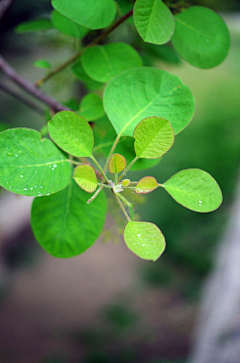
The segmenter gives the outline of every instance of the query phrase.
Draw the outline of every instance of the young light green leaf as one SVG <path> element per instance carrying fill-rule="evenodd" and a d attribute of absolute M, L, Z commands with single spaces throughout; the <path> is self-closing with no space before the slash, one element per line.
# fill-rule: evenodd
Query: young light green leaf
<path fill-rule="evenodd" d="M 18 25 L 15 29 L 16 33 L 22 34 L 23 33 L 29 33 L 33 32 L 42 31 L 50 29 L 52 29 L 52 24 L 50 20 L 48 19 L 33 19 L 35 20 L 30 20 L 22 23 Z"/>
<path fill-rule="evenodd" d="M 66 157 L 55 145 L 50 139 L 41 139 L 41 134 L 34 130 L 23 128 L 9 129 L 0 133 L 0 185 L 4 188 L 15 193 L 28 196 L 43 196 L 55 193 L 65 188 L 68 184 L 71 177 L 72 169 L 69 162 Z"/>
<path fill-rule="evenodd" d="M 34 66 L 40 68 L 46 69 L 50 69 L 51 67 L 50 61 L 49 63 L 47 60 L 38 60 L 34 62 L 33 65 Z"/>
<path fill-rule="evenodd" d="M 80 189 L 73 179 L 66 189 L 52 196 L 34 199 L 31 215 L 31 223 L 35 237 L 42 247 L 50 254 L 59 258 L 68 258 L 80 254 L 90 247 L 97 239 L 103 227 L 106 214 L 106 198 L 103 190 L 99 195 L 91 204 L 86 204 L 89 198 L 89 194 Z"/>
<path fill-rule="evenodd" d="M 178 203 L 191 210 L 204 213 L 206 212 L 210 212 L 216 209 L 221 205 L 222 201 L 222 193 L 220 187 L 211 175 L 204 171 L 199 169 L 187 169 L 179 172 L 174 175 L 162 185 L 165 189 Z"/>
<path fill-rule="evenodd" d="M 156 261 L 161 255 L 164 251 L 165 247 L 165 239 L 162 233 L 158 227 L 152 223 L 146 222 L 141 222 L 129 221 L 124 230 L 124 239 L 127 246 L 130 250 L 138 256 L 143 259 Z"/>
<path fill-rule="evenodd" d="M 195 66 L 201 68 L 211 68 L 220 64 L 226 58 L 230 44 L 230 38 L 228 30 L 223 20 L 211 9 L 199 6 L 194 6 L 175 16 L 176 22 L 176 28 L 172 39 L 172 43 L 175 49 L 186 61 Z"/>
<path fill-rule="evenodd" d="M 48 130 L 51 137 L 56 144 L 62 149 L 68 153 L 74 156 L 79 157 L 88 157 L 92 155 L 92 151 L 94 143 L 93 133 L 91 128 L 87 121 L 82 117 L 71 111 L 61 111 L 56 114 L 48 124 Z"/>
<path fill-rule="evenodd" d="M 158 188 L 158 184 L 155 178 L 151 176 L 146 176 L 139 180 L 139 181 L 136 186 L 135 192 L 138 194 L 145 194 L 149 193 L 153 191 L 157 188 Z"/>
<path fill-rule="evenodd" d="M 175 26 L 174 18 L 171 12 L 167 6 L 160 0 L 137 0 L 134 7 L 133 17 L 136 28 L 139 34 L 145 42 L 156 44 L 164 44 L 168 42 L 171 38 L 173 34 Z"/>
<path fill-rule="evenodd" d="M 96 153 L 103 153 L 107 157 L 109 153 L 113 143 L 117 136 L 115 131 L 107 116 L 102 117 L 104 118 L 98 120 L 97 127 L 93 128 L 95 142 L 95 146 L 93 152 Z M 136 156 L 134 148 L 134 137 L 122 137 L 119 141 L 115 151 L 116 152 L 124 156 L 128 165 Z M 159 163 L 160 159 L 138 159 L 131 168 L 131 170 L 144 170 L 153 167 Z"/>
<path fill-rule="evenodd" d="M 87 28 L 92 29 L 101 29 L 106 27 L 110 25 L 114 19 L 116 12 L 116 8 L 115 4 L 113 0 L 100 0 L 102 1 L 91 0 L 85 1 L 87 0 L 52 0 L 52 6 L 60 13 L 71 20 L 80 25 Z"/>
<path fill-rule="evenodd" d="M 104 107 L 107 114 L 118 135 L 133 136 L 133 132 L 138 123 L 145 117 L 156 116 L 169 120 L 176 134 L 183 130 L 190 121 L 194 113 L 195 104 L 193 96 L 190 90 L 187 86 L 183 85 L 178 77 L 167 72 L 159 69 L 148 67 L 142 67 L 125 71 L 120 74 L 110 81 L 105 89 L 104 96 Z"/>
<path fill-rule="evenodd" d="M 109 166 L 108 167 L 111 174 L 119 173 L 125 169 L 126 165 L 126 159 L 120 154 L 116 153 L 114 154 L 113 154 L 109 162 Z"/>
<path fill-rule="evenodd" d="M 122 180 L 121 184 L 123 185 L 121 186 L 127 187 L 130 183 L 130 179 L 126 179 Z"/>
<path fill-rule="evenodd" d="M 169 121 L 158 117 L 149 117 L 142 120 L 136 127 L 134 131 L 134 135 L 135 141 L 134 146 L 137 158 L 154 158 L 152 159 L 159 158 L 165 154 L 172 146 L 174 141 L 174 131 Z"/>
<path fill-rule="evenodd" d="M 89 77 L 96 81 L 101 82 L 107 82 L 120 73 L 125 70 L 131 68 L 139 67 L 143 64 L 139 55 L 129 44 L 121 43 L 111 43 L 103 46 L 97 46 L 91 47 L 86 49 L 81 58 L 82 65 L 84 70 Z"/>
<path fill-rule="evenodd" d="M 72 73 L 77 79 L 83 83 L 88 90 L 96 90 L 102 87 L 103 87 L 104 83 L 97 82 L 90 78 L 85 72 L 82 66 L 81 61 L 80 59 L 76 61 L 76 62 L 72 67 L 71 69 Z"/>
<path fill-rule="evenodd" d="M 51 20 L 53 25 L 55 29 L 59 30 L 62 33 L 68 36 L 76 38 L 83 38 L 89 31 L 90 30 L 77 24 L 71 20 L 61 14 L 57 11 L 53 10 L 51 14 Z"/>
<path fill-rule="evenodd" d="M 93 193 L 96 189 L 98 184 L 97 183 L 97 177 L 95 172 L 92 166 L 85 164 L 84 165 L 80 165 L 75 168 L 74 173 L 74 179 L 79 186 L 84 190 L 89 193 Z"/>
<path fill-rule="evenodd" d="M 104 116 L 105 113 L 103 107 L 103 102 L 101 98 L 96 94 L 90 93 L 83 97 L 81 101 L 79 110 L 76 112 L 79 114 L 83 117 L 87 119 L 89 121 L 93 121 L 98 119 Z"/>

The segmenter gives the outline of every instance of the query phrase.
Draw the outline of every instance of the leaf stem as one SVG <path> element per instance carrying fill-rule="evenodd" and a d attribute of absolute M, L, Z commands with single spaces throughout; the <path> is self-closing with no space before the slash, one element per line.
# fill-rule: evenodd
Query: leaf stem
<path fill-rule="evenodd" d="M 107 188 L 112 189 L 112 186 L 110 185 L 105 184 L 101 183 L 98 182 L 98 185 L 104 188 Z"/>
<path fill-rule="evenodd" d="M 110 151 L 108 156 L 104 167 L 104 171 L 106 172 L 109 162 L 111 158 L 118 143 L 121 136 L 122 135 L 118 135 L 115 140 Z"/>
<path fill-rule="evenodd" d="M 68 161 L 73 164 L 75 165 L 79 165 L 82 164 L 78 162 L 70 159 Z"/>
<path fill-rule="evenodd" d="M 132 161 L 127 167 L 127 168 L 124 169 L 122 174 L 119 176 L 118 181 L 118 182 L 121 181 L 121 180 L 123 177 L 129 170 L 132 166 L 138 159 L 137 155 Z"/>
<path fill-rule="evenodd" d="M 94 194 L 87 202 L 87 204 L 90 204 L 98 195 L 102 190 L 103 188 L 101 185 Z"/>
<path fill-rule="evenodd" d="M 86 49 L 95 45 L 99 43 L 121 24 L 132 15 L 133 11 L 133 9 L 130 10 L 130 11 L 120 18 L 107 30 L 101 34 L 92 41 L 84 48 L 82 49 L 69 59 L 54 70 L 49 73 L 43 78 L 36 81 L 35 84 L 36 87 L 41 87 L 42 85 L 56 74 L 66 68 L 79 58 Z"/>
<path fill-rule="evenodd" d="M 95 164 L 100 171 L 106 182 L 109 183 L 109 181 L 104 171 L 101 166 L 92 154 L 90 158 L 91 158 L 91 159 Z"/>
<path fill-rule="evenodd" d="M 113 194 L 114 194 L 117 201 L 119 205 L 123 212 L 123 213 L 125 216 L 128 222 L 131 222 L 131 220 L 124 207 L 118 195 L 118 193 L 115 193 L 113 190 Z"/>
<path fill-rule="evenodd" d="M 121 193 L 118 193 L 118 197 L 129 207 L 133 206 L 132 205 Z"/>

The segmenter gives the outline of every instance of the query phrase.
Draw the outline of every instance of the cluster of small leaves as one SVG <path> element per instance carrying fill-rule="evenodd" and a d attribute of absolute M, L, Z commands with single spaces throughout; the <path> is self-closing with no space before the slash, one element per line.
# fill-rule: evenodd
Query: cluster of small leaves
<path fill-rule="evenodd" d="M 163 184 L 158 183 L 152 176 L 142 178 L 139 182 L 132 182 L 127 179 L 121 180 L 133 164 L 140 158 L 150 159 L 162 157 L 171 147 L 174 141 L 174 131 L 169 121 L 156 116 L 143 119 L 134 129 L 134 147 L 136 156 L 128 166 L 123 155 L 116 153 L 111 155 L 108 165 L 109 172 L 114 175 L 114 180 L 110 180 L 93 155 L 94 138 L 92 129 L 87 121 L 82 117 L 71 111 L 63 111 L 56 114 L 48 124 L 48 131 L 53 141 L 65 152 L 72 156 L 70 160 L 49 139 L 40 139 L 40 134 L 36 130 L 22 129 L 11 129 L 0 133 L 1 157 L 1 173 L 0 182 L 3 187 L 18 194 L 37 197 L 44 196 L 34 200 L 31 218 L 32 228 L 37 239 L 44 249 L 54 256 L 63 258 L 74 256 L 84 251 L 93 244 L 101 231 L 104 223 L 106 211 L 106 200 L 103 188 L 110 189 L 123 211 L 128 221 L 124 231 L 124 239 L 128 248 L 140 257 L 149 260 L 155 260 L 163 253 L 165 246 L 165 239 L 159 228 L 151 223 L 131 220 L 122 203 L 132 206 L 120 193 L 127 189 L 134 189 L 136 193 L 147 193 L 151 192 L 159 187 L 163 187 L 176 201 L 189 209 L 200 212 L 208 212 L 214 210 L 221 204 L 222 196 L 219 186 L 209 174 L 199 169 L 191 169 L 180 171 Z M 96 166 L 100 174 L 100 179 L 92 165 L 75 160 L 79 158 L 89 158 Z M 99 187 L 96 194 L 88 200 L 87 193 L 92 193 Z M 77 164 L 72 177 L 70 163 Z M 33 151 L 30 145 L 35 145 Z M 82 188 L 82 193 L 78 187 Z"/>
<path fill-rule="evenodd" d="M 45 250 L 55 257 L 66 258 L 80 254 L 93 244 L 103 228 L 107 210 L 105 191 L 112 194 L 127 219 L 127 224 L 124 230 L 124 240 L 129 249 L 143 259 L 155 261 L 165 250 L 165 239 L 159 228 L 152 223 L 134 221 L 133 204 L 124 197 L 124 190 L 133 190 L 138 194 L 146 194 L 162 188 L 181 205 L 197 212 L 209 212 L 218 208 L 222 201 L 222 193 L 216 181 L 207 172 L 197 169 L 187 169 L 178 172 L 165 182 L 159 183 L 153 176 L 145 176 L 137 182 L 124 178 L 130 169 L 140 170 L 156 165 L 172 146 L 176 135 L 188 125 L 194 115 L 195 101 L 190 89 L 177 76 L 153 67 L 143 67 L 141 57 L 131 44 L 119 43 L 93 44 L 82 49 L 81 55 L 72 66 L 72 74 L 85 85 L 86 89 L 95 91 L 107 84 L 102 94 L 89 93 L 79 102 L 69 105 L 75 112 L 63 111 L 56 114 L 48 124 L 48 132 L 52 140 L 41 137 L 38 131 L 20 128 L 7 130 L 0 133 L 0 186 L 15 193 L 35 197 L 32 208 L 31 223 L 36 238 Z M 229 44 L 229 33 L 223 20 L 213 11 L 204 7 L 194 6 L 174 15 L 162 0 L 136 0 L 134 4 L 127 0 L 88 0 L 52 0 L 53 9 L 50 19 L 37 19 L 17 26 L 18 33 L 43 30 L 56 29 L 67 36 L 81 39 L 90 32 L 112 26 L 118 11 L 121 16 L 133 14 L 133 26 L 144 42 L 149 43 L 149 50 L 162 55 L 162 45 L 170 41 L 178 54 L 192 65 L 202 68 L 211 68 L 221 63 L 227 55 Z M 51 64 L 45 60 L 39 60 L 33 65 L 51 70 Z M 106 157 L 105 165 L 101 166 L 95 156 L 100 154 Z M 88 123 L 95 120 L 93 129 Z"/>

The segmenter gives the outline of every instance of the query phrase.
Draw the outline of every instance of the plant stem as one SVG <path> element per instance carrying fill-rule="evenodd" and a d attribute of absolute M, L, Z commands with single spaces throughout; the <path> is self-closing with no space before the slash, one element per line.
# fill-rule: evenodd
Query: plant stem
<path fill-rule="evenodd" d="M 69 158 L 69 162 L 75 165 L 79 165 L 82 164 L 78 162 L 70 159 Z"/>
<path fill-rule="evenodd" d="M 98 185 L 104 188 L 107 188 L 112 189 L 112 186 L 111 185 L 103 184 L 98 182 Z"/>
<path fill-rule="evenodd" d="M 131 222 L 131 220 L 124 207 L 118 195 L 118 193 L 115 193 L 113 190 L 113 193 L 117 201 L 125 216 L 128 222 Z"/>
<path fill-rule="evenodd" d="M 96 198 L 103 188 L 101 185 L 94 194 L 87 202 L 87 204 L 89 204 Z"/>
<path fill-rule="evenodd" d="M 79 58 L 86 49 L 95 45 L 99 43 L 121 24 L 132 15 L 133 11 L 133 9 L 132 8 L 129 12 L 120 18 L 107 30 L 101 34 L 92 41 L 84 48 L 78 52 L 67 61 L 65 62 L 47 75 L 43 78 L 35 82 L 36 87 L 41 87 L 42 85 L 56 74 L 66 68 Z"/>
<path fill-rule="evenodd" d="M 118 197 L 129 207 L 133 206 L 132 205 L 121 193 L 118 193 Z"/>
<path fill-rule="evenodd" d="M 138 157 L 136 156 L 123 172 L 119 177 L 118 180 L 118 182 L 121 181 L 121 180 L 123 177 L 128 171 L 132 166 L 138 159 Z"/>
<path fill-rule="evenodd" d="M 46 95 L 38 89 L 30 82 L 26 80 L 16 73 L 16 71 L 6 62 L 4 58 L 0 55 L 0 68 L 8 78 L 9 78 L 16 84 L 43 103 L 48 105 L 52 109 L 55 111 L 71 110 L 70 109 L 62 105 L 55 100 Z"/>
<path fill-rule="evenodd" d="M 109 181 L 104 171 L 98 162 L 93 155 L 90 157 L 91 159 L 95 164 L 100 171 L 106 182 L 109 183 Z"/>
<path fill-rule="evenodd" d="M 105 164 L 104 168 L 104 172 L 106 172 L 109 162 L 111 158 L 118 143 L 121 136 L 122 135 L 118 135 L 115 140 L 110 151 Z"/>

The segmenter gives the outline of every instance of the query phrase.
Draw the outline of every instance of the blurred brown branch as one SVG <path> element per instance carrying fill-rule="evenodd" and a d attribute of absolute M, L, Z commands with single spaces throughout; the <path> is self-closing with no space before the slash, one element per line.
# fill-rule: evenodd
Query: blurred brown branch
<path fill-rule="evenodd" d="M 41 91 L 33 84 L 16 73 L 16 71 L 8 64 L 4 58 L 0 55 L 0 70 L 10 79 L 21 88 L 45 104 L 47 104 L 52 110 L 57 111 L 70 110 L 70 109 L 57 102 L 56 100 L 48 96 Z"/>
<path fill-rule="evenodd" d="M 13 1 L 14 0 L 0 0 L 0 20 L 1 20 L 7 10 L 11 5 Z"/>

